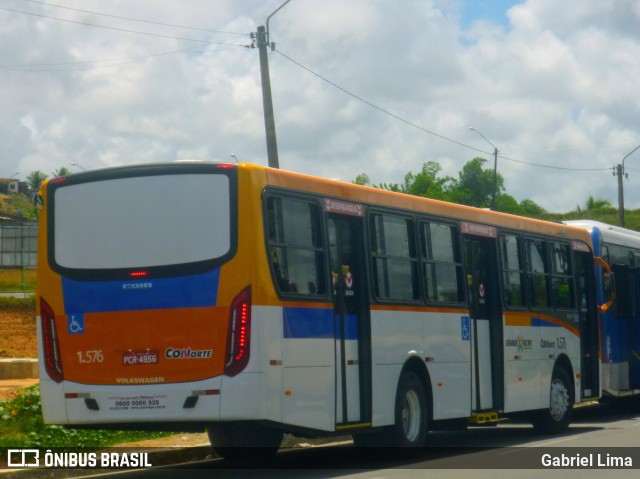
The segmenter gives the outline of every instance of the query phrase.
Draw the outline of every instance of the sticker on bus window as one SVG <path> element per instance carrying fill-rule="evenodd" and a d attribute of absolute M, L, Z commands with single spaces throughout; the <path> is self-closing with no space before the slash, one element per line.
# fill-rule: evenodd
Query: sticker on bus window
<path fill-rule="evenodd" d="M 345 276 L 345 286 L 350 289 L 353 287 L 353 277 L 351 272 L 349 271 L 348 271 Z"/>
<path fill-rule="evenodd" d="M 79 313 L 77 313 L 68 315 L 68 334 L 84 334 L 84 315 Z"/>
<path fill-rule="evenodd" d="M 470 320 L 469 316 L 462 316 L 461 319 L 461 339 L 464 341 L 469 341 L 470 339 Z"/>

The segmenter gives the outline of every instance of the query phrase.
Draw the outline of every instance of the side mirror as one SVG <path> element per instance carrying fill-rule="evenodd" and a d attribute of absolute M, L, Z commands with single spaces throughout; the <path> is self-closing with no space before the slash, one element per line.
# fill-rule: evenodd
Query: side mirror
<path fill-rule="evenodd" d="M 605 272 L 603 276 L 603 284 L 605 295 L 605 297 L 615 300 L 617 292 L 616 285 L 616 280 L 614 272 Z"/>
<path fill-rule="evenodd" d="M 605 260 L 599 257 L 594 257 L 594 261 L 604 269 L 603 278 L 603 284 L 605 296 L 605 303 L 601 305 L 598 305 L 598 309 L 599 313 L 604 313 L 612 307 L 616 298 L 616 288 L 615 275 L 611 268 Z"/>

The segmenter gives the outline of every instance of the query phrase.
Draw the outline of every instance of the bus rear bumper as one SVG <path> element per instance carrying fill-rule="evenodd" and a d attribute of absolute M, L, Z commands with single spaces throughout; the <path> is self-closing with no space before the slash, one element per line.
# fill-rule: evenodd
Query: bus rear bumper
<path fill-rule="evenodd" d="M 41 379 L 41 391 L 44 421 L 50 424 L 86 424 L 184 422 L 210 422 L 240 419 L 267 419 L 265 415 L 264 374 L 256 373 L 247 373 L 235 378 L 217 377 L 201 381 L 184 383 L 113 386 L 89 385 L 66 381 L 56 383 L 48 379 Z"/>

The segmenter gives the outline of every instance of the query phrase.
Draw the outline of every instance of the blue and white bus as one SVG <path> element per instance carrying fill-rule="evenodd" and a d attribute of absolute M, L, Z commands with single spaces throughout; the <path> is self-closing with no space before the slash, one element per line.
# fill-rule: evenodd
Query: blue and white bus
<path fill-rule="evenodd" d="M 601 314 L 601 331 L 602 381 L 603 395 L 611 397 L 640 396 L 640 232 L 630 230 L 595 221 L 565 221 L 566 224 L 585 228 L 590 231 L 595 255 L 603 258 L 615 272 L 617 297 L 613 308 Z M 597 282 L 599 300 L 603 299 L 606 292 L 600 275 Z"/>

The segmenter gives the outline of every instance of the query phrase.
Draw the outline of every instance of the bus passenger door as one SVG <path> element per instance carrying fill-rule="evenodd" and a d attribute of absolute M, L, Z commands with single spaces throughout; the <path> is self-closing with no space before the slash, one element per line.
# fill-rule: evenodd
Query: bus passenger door
<path fill-rule="evenodd" d="M 628 325 L 627 332 L 629 352 L 629 388 L 635 390 L 640 389 L 640 310 L 639 306 L 640 290 L 640 268 L 634 267 L 628 268 L 628 286 L 626 291 L 618 293 L 618 298 L 623 294 L 627 296 L 627 307 L 628 311 L 627 316 Z"/>
<path fill-rule="evenodd" d="M 599 374 L 600 369 L 599 358 L 599 336 L 596 289 L 593 271 L 593 259 L 590 253 L 576 252 L 576 268 L 578 283 L 578 298 L 581 359 L 581 393 L 582 399 L 598 397 L 600 393 Z"/>
<path fill-rule="evenodd" d="M 472 407 L 473 411 L 499 410 L 503 408 L 504 396 L 504 376 L 502 338 L 503 334 L 498 275 L 498 267 L 496 251 L 496 240 L 494 236 L 486 237 L 466 235 L 464 241 L 466 269 L 471 320 L 472 370 Z M 468 228 L 463 223 L 463 232 Z M 488 228 L 492 233 L 495 229 Z"/>
<path fill-rule="evenodd" d="M 370 340 L 369 305 L 367 294 L 364 253 L 363 218 L 338 215 L 330 215 L 328 219 L 328 228 L 332 282 L 333 286 L 336 371 L 336 426 L 366 422 L 371 421 L 371 363 Z"/>
<path fill-rule="evenodd" d="M 613 362 L 619 362 L 617 372 L 616 389 L 623 390 L 634 390 L 640 388 L 640 320 L 638 304 L 640 289 L 640 268 L 615 263 L 612 267 L 615 276 L 617 293 L 612 310 L 607 318 L 610 322 L 607 329 L 608 334 L 607 339 L 613 351 Z"/>

